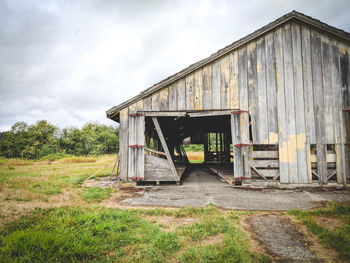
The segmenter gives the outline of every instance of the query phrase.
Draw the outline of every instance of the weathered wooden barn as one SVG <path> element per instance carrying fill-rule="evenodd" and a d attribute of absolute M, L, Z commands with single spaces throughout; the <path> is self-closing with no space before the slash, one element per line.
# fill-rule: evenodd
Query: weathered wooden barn
<path fill-rule="evenodd" d="M 270 182 L 304 184 L 317 182 L 323 185 L 331 182 L 346 185 L 346 180 L 349 173 L 350 103 L 350 67 L 349 63 L 350 45 L 350 34 L 300 13 L 293 11 L 198 62 L 154 85 L 127 101 L 108 110 L 107 117 L 120 123 L 120 144 L 121 180 L 126 181 L 179 181 L 189 165 L 183 146 L 184 140 L 203 145 L 205 166 L 218 174 L 229 183 L 252 182 L 259 180 Z"/>

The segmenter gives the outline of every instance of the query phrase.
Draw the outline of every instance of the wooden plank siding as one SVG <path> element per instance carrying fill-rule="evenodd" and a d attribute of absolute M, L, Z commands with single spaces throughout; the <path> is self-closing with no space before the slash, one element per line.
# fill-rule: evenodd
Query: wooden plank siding
<path fill-rule="evenodd" d="M 294 23 L 292 25 L 292 39 L 293 57 L 294 89 L 295 115 L 296 143 L 296 148 L 297 152 L 296 156 L 297 160 L 297 182 L 302 183 L 308 183 L 308 175 L 306 157 L 307 146 L 306 143 L 305 113 L 304 109 L 303 82 L 303 76 L 302 67 L 299 66 L 302 64 L 301 36 L 300 26 Z"/>
<path fill-rule="evenodd" d="M 342 109 L 350 107 L 349 45 L 306 25 L 295 21 L 286 23 L 201 67 L 141 100 L 143 111 L 191 111 L 229 110 L 238 109 L 249 113 L 240 119 L 240 129 L 248 131 L 251 124 L 251 135 L 246 131 L 240 141 L 249 144 L 279 144 L 279 171 L 281 183 L 311 183 L 310 145 L 317 144 L 317 172 L 321 183 L 327 183 L 326 149 L 328 144 L 335 145 L 337 156 L 337 182 L 343 183 L 348 161 L 344 144 L 346 140 L 348 125 L 344 120 Z M 133 112 L 136 108 L 130 104 L 129 108 L 120 112 L 121 137 L 132 142 L 133 138 L 122 134 L 134 126 L 132 122 L 125 121 L 126 112 Z M 128 156 L 123 156 L 120 164 L 125 166 Z M 125 143 L 121 141 L 121 156 L 125 150 Z M 236 168 L 242 177 L 242 168 L 238 163 Z M 232 126 L 239 121 L 232 116 Z M 242 156 L 243 152 L 237 151 L 236 156 Z M 121 174 L 126 179 L 128 171 Z M 133 173 L 131 164 L 129 173 Z"/>

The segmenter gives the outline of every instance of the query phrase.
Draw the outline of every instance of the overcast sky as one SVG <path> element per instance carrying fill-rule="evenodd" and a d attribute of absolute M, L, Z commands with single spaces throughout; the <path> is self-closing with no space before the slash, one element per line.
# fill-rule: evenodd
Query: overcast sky
<path fill-rule="evenodd" d="M 105 117 L 105 110 L 124 101 L 172 74 L 205 57 L 291 11 L 296 10 L 346 31 L 350 33 L 350 0 L 321 0 L 309 1 L 305 0 L 235 1 L 206 0 L 200 1 L 166 1 L 154 0 L 150 1 L 66 0 L 36 0 L 0 0 L 0 131 L 8 130 L 14 122 L 21 121 L 32 123 L 38 120 L 45 119 L 60 127 L 75 126 L 80 127 L 89 120 L 112 125 L 117 124 Z"/>

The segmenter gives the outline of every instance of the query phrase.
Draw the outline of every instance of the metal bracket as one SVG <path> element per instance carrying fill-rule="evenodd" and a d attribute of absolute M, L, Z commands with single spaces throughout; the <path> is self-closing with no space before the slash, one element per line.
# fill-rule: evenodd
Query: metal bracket
<path fill-rule="evenodd" d="M 130 148 L 142 148 L 145 146 L 143 145 L 129 145 Z"/>

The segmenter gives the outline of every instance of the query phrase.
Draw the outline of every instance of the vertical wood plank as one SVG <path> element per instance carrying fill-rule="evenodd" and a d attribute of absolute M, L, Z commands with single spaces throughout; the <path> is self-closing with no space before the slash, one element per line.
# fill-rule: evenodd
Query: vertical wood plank
<path fill-rule="evenodd" d="M 136 102 L 136 106 L 135 106 L 137 111 L 143 111 L 144 109 L 144 100 L 142 99 Z"/>
<path fill-rule="evenodd" d="M 186 86 L 185 79 L 181 79 L 177 81 L 177 95 L 178 103 L 177 101 L 178 110 L 185 110 L 186 108 Z"/>
<path fill-rule="evenodd" d="M 120 165 L 120 179 L 125 183 L 128 179 L 128 108 L 127 108 L 120 110 L 120 140 L 119 145 Z"/>
<path fill-rule="evenodd" d="M 336 158 L 337 182 L 339 184 L 343 183 L 344 174 L 344 170 L 345 163 L 343 162 L 343 158 L 344 146 L 342 140 L 342 124 L 341 126 L 342 118 L 342 92 L 340 72 L 339 57 L 338 45 L 336 40 L 331 40 L 331 52 L 332 56 L 331 61 L 332 86 L 333 92 L 333 99 L 334 129 Z"/>
<path fill-rule="evenodd" d="M 339 57 L 339 63 L 341 84 L 342 94 L 342 108 L 346 109 L 350 108 L 350 62 L 349 60 L 350 50 L 349 46 L 340 42 L 338 43 Z M 341 134 L 341 141 L 342 161 L 343 165 L 344 164 L 343 168 L 342 177 L 343 184 L 345 187 L 348 179 L 349 179 L 350 167 L 350 146 L 345 144 L 345 142 L 350 142 L 350 115 L 347 111 L 341 114 L 340 128 Z"/>
<path fill-rule="evenodd" d="M 277 103 L 278 129 L 279 159 L 280 179 L 280 183 L 289 183 L 288 164 L 288 144 L 286 111 L 284 79 L 284 68 L 283 53 L 283 49 L 282 28 L 275 30 L 274 35 L 275 56 L 276 62 L 275 61 L 276 81 Z"/>
<path fill-rule="evenodd" d="M 229 108 L 232 109 L 239 109 L 239 97 L 238 76 L 238 54 L 237 50 L 234 50 L 229 56 Z"/>
<path fill-rule="evenodd" d="M 246 47 L 244 47 L 238 50 L 238 69 L 239 67 L 238 73 L 238 77 L 239 97 L 239 109 L 242 110 L 248 111 L 249 110 L 248 103 L 248 94 L 247 73 L 247 51 Z"/>
<path fill-rule="evenodd" d="M 197 110 L 203 110 L 203 82 L 202 84 L 203 76 L 202 69 L 200 69 L 196 71 L 194 77 L 194 94 L 195 92 L 194 98 L 194 109 Z"/>
<path fill-rule="evenodd" d="M 212 97 L 211 78 L 211 67 L 210 65 L 206 65 L 208 66 L 203 67 L 202 74 L 203 72 L 203 81 L 202 79 L 203 87 L 203 108 L 204 110 L 208 109 L 212 109 Z"/>
<path fill-rule="evenodd" d="M 278 142 L 277 116 L 277 101 L 276 94 L 277 96 L 276 85 L 275 59 L 274 44 L 273 33 L 270 33 L 265 36 L 266 52 L 266 78 L 267 100 L 268 126 L 269 138 L 269 144 L 277 144 Z"/>
<path fill-rule="evenodd" d="M 221 98 L 220 97 L 220 62 L 221 61 L 217 60 L 211 63 L 211 76 L 212 98 L 211 96 L 212 102 L 212 109 L 220 109 Z"/>
<path fill-rule="evenodd" d="M 192 73 L 186 76 L 186 110 L 193 110 L 194 108 L 194 74 Z"/>
<path fill-rule="evenodd" d="M 243 168 L 241 147 L 235 147 L 234 145 L 240 144 L 241 143 L 241 139 L 240 118 L 239 114 L 231 114 L 231 128 L 232 142 L 234 153 L 234 160 L 233 164 L 234 178 L 242 178 L 243 176 Z"/>
<path fill-rule="evenodd" d="M 134 113 L 136 111 L 130 105 L 129 108 L 129 113 L 128 118 L 129 126 L 128 139 L 129 143 L 128 148 L 128 179 L 135 180 L 137 176 L 136 170 L 137 152 L 136 148 L 129 147 L 130 145 L 134 145 L 136 144 L 137 132 L 136 122 L 136 118 L 130 116 L 130 113 Z"/>
<path fill-rule="evenodd" d="M 297 159 L 297 171 L 298 183 L 308 183 L 308 175 L 306 153 L 306 133 L 305 122 L 304 101 L 304 97 L 302 69 L 302 65 L 301 34 L 299 25 L 292 23 L 292 36 L 293 58 L 294 82 L 295 109 L 295 116 L 296 120 L 295 124 L 296 132 Z"/>
<path fill-rule="evenodd" d="M 321 43 L 320 36 L 318 32 L 311 30 L 311 51 L 312 73 L 312 82 L 314 98 L 315 127 L 316 142 L 317 166 L 317 172 L 319 176 L 319 183 L 322 184 L 327 183 L 327 175 L 326 152 L 326 142 L 325 131 L 324 108 L 323 83 L 322 82 L 322 63 L 320 53 L 321 55 Z"/>
<path fill-rule="evenodd" d="M 173 84 L 169 86 L 169 91 L 168 95 L 169 99 L 169 110 L 172 111 L 176 111 L 177 109 L 177 88 L 176 84 L 173 83 Z"/>
<path fill-rule="evenodd" d="M 331 56 L 332 58 L 331 51 L 330 40 L 327 36 L 321 35 L 321 52 L 322 70 L 323 68 L 322 77 L 323 86 L 324 106 L 324 114 L 325 124 L 324 128 L 325 130 L 326 144 L 335 144 L 334 127 L 334 111 L 333 98 L 332 75 L 332 69 L 331 65 L 332 61 Z"/>
<path fill-rule="evenodd" d="M 310 144 L 307 144 L 306 151 L 306 155 L 307 169 L 308 179 L 308 183 L 312 183 L 312 175 L 311 158 L 311 153 Z"/>
<path fill-rule="evenodd" d="M 297 145 L 296 138 L 296 127 L 295 108 L 293 74 L 293 58 L 292 37 L 291 26 L 289 23 L 284 26 L 283 31 L 283 43 L 284 69 L 286 106 L 286 119 L 287 123 L 288 145 L 288 165 L 289 183 L 298 183 Z"/>
<path fill-rule="evenodd" d="M 169 104 L 168 91 L 168 87 L 166 87 L 162 89 L 159 92 L 159 107 L 160 111 L 168 111 L 169 109 Z"/>
<path fill-rule="evenodd" d="M 220 61 L 220 93 L 221 103 L 220 109 L 228 109 L 229 107 L 229 80 L 230 76 L 229 60 L 229 56 L 224 56 Z"/>
<path fill-rule="evenodd" d="M 152 111 L 160 111 L 160 100 L 159 102 L 160 92 L 158 91 L 152 94 Z"/>
<path fill-rule="evenodd" d="M 259 140 L 264 144 L 269 144 L 268 116 L 267 107 L 268 99 L 267 101 L 266 77 L 266 73 L 265 64 L 266 60 L 265 53 L 265 38 L 263 37 L 257 40 L 257 65 L 256 63 L 257 71 L 257 104 L 256 106 L 259 113 L 259 117 L 257 125 L 259 132 Z"/>
<path fill-rule="evenodd" d="M 260 135 L 259 125 L 260 121 L 260 115 L 258 102 L 257 79 L 257 57 L 256 42 L 252 42 L 247 45 L 247 63 L 248 85 L 249 108 L 249 112 L 251 116 L 251 122 L 253 142 L 255 144 L 262 144 L 262 139 Z"/>
<path fill-rule="evenodd" d="M 139 116 L 137 117 L 133 117 L 135 118 L 136 126 L 136 144 L 144 146 L 145 144 L 145 117 L 143 116 Z M 140 147 L 135 149 L 136 155 L 136 176 L 139 180 L 143 180 L 144 178 L 144 167 L 145 163 L 144 158 L 144 147 Z M 143 100 L 141 100 L 136 103 L 136 111 L 142 111 L 144 107 L 143 106 Z"/>
<path fill-rule="evenodd" d="M 315 126 L 314 111 L 314 102 L 312 80 L 311 52 L 310 29 L 304 26 L 301 27 L 302 59 L 303 78 L 304 94 L 304 98 L 305 104 L 304 102 L 305 114 L 305 125 L 307 133 L 307 143 L 312 144 L 316 144 Z"/>
<path fill-rule="evenodd" d="M 144 110 L 147 111 L 152 111 L 152 96 L 149 96 L 143 99 L 144 103 Z"/>
<path fill-rule="evenodd" d="M 341 145 L 340 144 L 336 144 L 335 146 L 336 160 L 336 166 L 337 182 L 338 184 L 342 184 L 343 182 L 343 172 L 342 153 Z"/>

